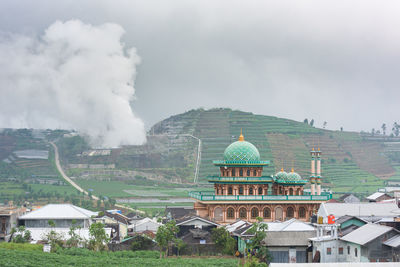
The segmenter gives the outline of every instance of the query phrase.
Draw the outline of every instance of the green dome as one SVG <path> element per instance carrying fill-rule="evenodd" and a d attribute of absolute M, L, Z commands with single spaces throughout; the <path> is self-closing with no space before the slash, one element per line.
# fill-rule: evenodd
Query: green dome
<path fill-rule="evenodd" d="M 224 160 L 227 161 L 260 161 L 260 156 L 259 152 L 255 146 L 249 142 L 245 141 L 236 141 L 228 146 L 225 150 L 224 155 Z"/>
<path fill-rule="evenodd" d="M 284 171 L 282 169 L 281 171 L 275 174 L 275 177 L 278 179 L 286 181 L 287 179 L 288 174 Z"/>
<path fill-rule="evenodd" d="M 287 174 L 287 181 L 300 181 L 302 180 L 301 176 L 297 173 L 293 171 Z"/>

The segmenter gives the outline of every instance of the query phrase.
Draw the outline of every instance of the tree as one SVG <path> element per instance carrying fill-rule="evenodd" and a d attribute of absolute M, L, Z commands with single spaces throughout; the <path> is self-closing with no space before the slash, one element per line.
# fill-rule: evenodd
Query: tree
<path fill-rule="evenodd" d="M 314 119 L 311 119 L 310 124 L 309 122 L 310 126 L 312 126 L 313 128 L 314 124 Z"/>
<path fill-rule="evenodd" d="M 257 220 L 249 230 L 249 234 L 250 233 L 255 235 L 250 239 L 249 246 L 252 251 L 256 251 L 255 256 L 255 257 L 259 259 L 259 261 L 264 262 L 270 261 L 271 257 L 269 251 L 265 245 L 264 241 L 266 237 L 267 233 L 266 232 L 268 228 L 267 224 L 262 223 L 263 219 L 261 217 L 257 217 Z"/>
<path fill-rule="evenodd" d="M 306 117 L 303 122 L 306 124 L 308 124 L 308 119 Z"/>
<path fill-rule="evenodd" d="M 327 122 L 325 120 L 323 123 L 323 128 L 325 129 L 327 125 Z"/>
<path fill-rule="evenodd" d="M 68 247 L 78 247 L 83 241 L 82 237 L 81 237 L 74 231 L 79 230 L 82 228 L 78 225 L 76 225 L 77 223 L 75 219 L 73 220 L 72 221 L 72 225 L 68 233 L 70 237 L 67 241 L 66 243 Z"/>
<path fill-rule="evenodd" d="M 58 250 L 58 248 L 62 247 L 63 245 L 64 236 L 61 234 L 57 233 L 54 229 L 56 226 L 55 222 L 52 220 L 50 220 L 49 219 L 48 224 L 51 228 L 50 232 L 49 232 L 42 237 L 47 243 L 51 245 L 51 252 L 54 252 Z"/>
<path fill-rule="evenodd" d="M 220 228 L 216 228 L 212 229 L 212 232 L 211 237 L 217 248 L 220 251 L 224 254 L 233 255 L 235 251 L 235 241 L 233 237 L 231 237 L 230 233 L 223 227 L 218 227 Z"/>
<path fill-rule="evenodd" d="M 383 123 L 381 127 L 383 134 L 384 135 L 386 135 L 386 130 L 387 128 L 385 123 Z"/>
<path fill-rule="evenodd" d="M 104 229 L 104 224 L 103 224 L 99 222 L 98 223 L 94 223 L 90 225 L 89 232 L 90 237 L 89 242 L 89 249 L 96 251 L 102 251 L 107 249 L 107 245 L 106 245 L 109 241 L 110 240 L 106 233 Z"/>
<path fill-rule="evenodd" d="M 175 239 L 176 234 L 179 232 L 179 228 L 176 224 L 174 220 L 168 222 L 164 225 L 161 225 L 158 229 L 156 235 L 156 242 L 158 243 L 160 250 L 160 258 L 162 258 L 162 254 L 165 250 L 165 257 L 167 257 L 169 244 L 173 242 Z"/>
<path fill-rule="evenodd" d="M 20 226 L 17 228 L 13 228 L 11 232 L 12 236 L 13 236 L 12 241 L 16 243 L 26 243 L 30 241 L 31 239 L 31 232 L 28 230 L 26 230 L 25 226 Z"/>
<path fill-rule="evenodd" d="M 399 136 L 400 132 L 400 125 L 398 124 L 396 123 L 398 122 L 394 122 L 392 129 L 393 134 L 397 137 Z"/>

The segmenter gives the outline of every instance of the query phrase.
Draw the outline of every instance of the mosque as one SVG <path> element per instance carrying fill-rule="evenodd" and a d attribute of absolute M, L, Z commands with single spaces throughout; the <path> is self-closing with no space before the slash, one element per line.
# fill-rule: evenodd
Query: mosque
<path fill-rule="evenodd" d="M 220 168 L 220 174 L 216 176 L 209 176 L 207 181 L 214 184 L 214 191 L 196 192 L 189 192 L 190 197 L 196 200 L 194 207 L 198 216 L 210 219 L 221 224 L 228 224 L 240 219 L 255 222 L 257 217 L 261 217 L 265 221 L 282 221 L 294 218 L 304 221 L 309 221 L 311 216 L 316 213 L 321 203 L 328 201 L 332 197 L 330 193 L 321 192 L 321 152 L 319 148 L 311 150 L 311 174 L 310 178 L 311 192 L 304 192 L 304 185 L 309 181 L 304 179 L 292 169 L 288 174 L 283 169 L 274 175 L 263 175 L 263 167 L 268 165 L 270 161 L 261 161 L 258 149 L 252 144 L 244 140 L 242 132 L 238 141 L 232 143 L 225 150 L 223 160 L 212 161 L 214 165 Z"/>

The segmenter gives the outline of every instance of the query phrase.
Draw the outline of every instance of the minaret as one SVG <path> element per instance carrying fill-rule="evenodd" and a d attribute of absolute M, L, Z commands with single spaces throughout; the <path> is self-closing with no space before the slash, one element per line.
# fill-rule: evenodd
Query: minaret
<path fill-rule="evenodd" d="M 317 158 L 317 165 L 316 182 L 317 186 L 316 191 L 317 189 L 317 195 L 321 195 L 321 177 L 321 152 L 319 147 L 318 149 L 315 153 Z"/>
<path fill-rule="evenodd" d="M 311 195 L 315 195 L 315 163 L 315 158 L 316 152 L 313 147 L 311 151 L 310 150 L 311 158 L 311 174 L 310 178 L 311 188 Z"/>

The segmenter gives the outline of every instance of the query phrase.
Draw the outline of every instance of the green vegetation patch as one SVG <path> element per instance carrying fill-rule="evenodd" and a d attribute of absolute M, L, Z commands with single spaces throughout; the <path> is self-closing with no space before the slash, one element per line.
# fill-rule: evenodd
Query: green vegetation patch
<path fill-rule="evenodd" d="M 36 251 L 25 251 L 0 248 L 0 266 L 18 267 L 29 266 L 35 267 L 36 266 L 103 266 L 156 266 L 217 266 L 238 266 L 238 260 L 233 258 L 175 258 L 159 259 L 159 252 L 155 251 L 141 251 L 133 252 L 129 251 L 117 252 L 91 252 L 84 249 L 77 249 L 65 250 L 55 253 L 47 253 Z"/>

